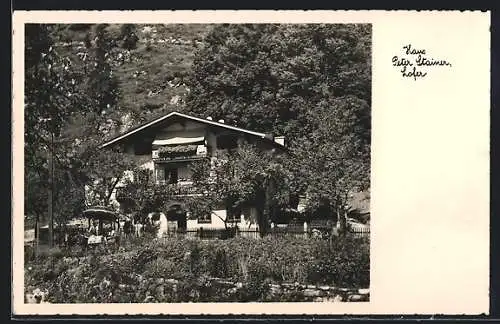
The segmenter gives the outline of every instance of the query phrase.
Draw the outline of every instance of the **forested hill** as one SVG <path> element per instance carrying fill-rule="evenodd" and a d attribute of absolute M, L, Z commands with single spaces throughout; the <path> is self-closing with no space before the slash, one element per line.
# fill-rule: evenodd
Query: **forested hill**
<path fill-rule="evenodd" d="M 119 25 L 115 23 L 105 27 L 110 37 L 115 43 L 111 46 L 113 72 L 119 84 L 120 93 L 119 98 L 120 111 L 129 111 L 133 120 L 124 120 L 126 127 L 148 120 L 160 114 L 181 109 L 189 89 L 186 84 L 186 78 L 190 72 L 193 62 L 195 51 L 203 45 L 203 39 L 212 27 L 211 25 L 189 24 Z M 61 55 L 68 55 L 76 65 L 82 60 L 88 51 L 85 43 L 89 34 L 92 35 L 92 28 L 96 25 L 82 24 L 71 24 L 69 25 L 57 25 L 53 35 L 57 48 Z M 133 34 L 138 37 L 128 43 L 123 39 Z"/>
<path fill-rule="evenodd" d="M 106 25 L 105 29 L 110 42 L 107 46 L 108 61 L 118 85 L 117 105 L 112 110 L 122 117 L 120 131 L 174 110 L 182 111 L 202 117 L 210 116 L 241 127 L 286 136 L 290 139 L 299 138 L 316 129 L 315 120 L 324 119 L 319 115 L 310 116 L 309 111 L 327 109 L 341 105 L 340 109 L 357 110 L 357 115 L 369 138 L 371 94 L 371 30 L 369 25 L 229 25 L 174 24 L 128 25 Z M 74 64 L 82 63 L 91 48 L 96 25 L 58 25 L 53 35 L 61 54 L 69 56 Z"/>

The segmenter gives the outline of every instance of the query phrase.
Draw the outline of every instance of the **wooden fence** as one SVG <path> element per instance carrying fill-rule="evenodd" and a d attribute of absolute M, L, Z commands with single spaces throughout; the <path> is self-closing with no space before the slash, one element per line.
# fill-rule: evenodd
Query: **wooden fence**
<path fill-rule="evenodd" d="M 359 237 L 370 237 L 370 229 L 368 228 L 351 228 L 350 231 L 354 236 Z"/>
<path fill-rule="evenodd" d="M 233 228 L 226 229 L 214 228 L 209 228 L 205 227 L 205 228 L 182 230 L 179 229 L 167 232 L 165 237 L 182 237 L 192 239 L 212 240 L 217 239 L 227 239 L 235 237 L 243 237 L 257 239 L 261 237 L 260 232 L 256 229 L 239 229 L 237 230 Z M 328 237 L 328 232 L 312 228 L 306 229 L 302 226 L 276 227 L 271 229 L 265 234 L 266 236 L 283 237 L 307 238 L 318 237 Z M 356 236 L 366 237 L 370 235 L 370 230 L 367 226 L 363 228 L 350 228 L 350 232 Z"/>

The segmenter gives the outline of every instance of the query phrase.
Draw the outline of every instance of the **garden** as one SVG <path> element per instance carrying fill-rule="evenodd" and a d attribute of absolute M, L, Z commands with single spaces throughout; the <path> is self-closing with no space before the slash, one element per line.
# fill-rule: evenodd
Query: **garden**
<path fill-rule="evenodd" d="M 51 303 L 117 303 L 228 302 L 291 302 L 334 301 L 368 301 L 369 275 L 369 238 L 347 235 L 322 239 L 310 239 L 268 236 L 261 239 L 255 239 L 239 237 L 226 240 L 196 240 L 181 238 L 170 238 L 162 240 L 147 238 L 136 238 L 124 242 L 118 247 L 83 250 L 78 247 L 66 248 L 56 248 L 36 254 L 32 247 L 25 247 L 25 294 L 37 289 L 46 292 L 45 301 Z"/>

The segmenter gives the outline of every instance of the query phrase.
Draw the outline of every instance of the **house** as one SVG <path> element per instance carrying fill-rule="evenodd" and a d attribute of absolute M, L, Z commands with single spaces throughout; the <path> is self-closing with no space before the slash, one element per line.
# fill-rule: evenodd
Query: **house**
<path fill-rule="evenodd" d="M 285 151 L 284 137 L 273 137 L 266 134 L 245 129 L 227 124 L 222 120 L 214 121 L 210 118 L 203 119 L 177 112 L 173 112 L 129 130 L 107 141 L 101 145 L 101 149 L 119 148 L 122 153 L 132 157 L 138 167 L 152 171 L 157 185 L 168 184 L 179 188 L 179 195 L 196 194 L 190 191 L 191 177 L 190 164 L 194 161 L 207 158 L 215 158 L 217 152 L 236 149 L 244 142 L 252 144 L 264 150 Z M 217 228 L 224 228 L 228 215 L 227 210 L 221 207 L 203 218 L 191 219 L 189 212 L 179 199 L 174 198 L 167 205 L 167 210 L 162 211 L 166 216 L 170 226 L 182 229 Z M 256 209 L 250 206 L 242 211 L 241 216 L 231 220 L 231 224 L 235 224 L 242 228 L 256 228 L 249 220 L 255 217 Z M 116 205 L 121 205 L 116 194 L 123 182 L 111 196 Z M 132 180 L 134 176 L 131 172 L 126 176 Z"/>

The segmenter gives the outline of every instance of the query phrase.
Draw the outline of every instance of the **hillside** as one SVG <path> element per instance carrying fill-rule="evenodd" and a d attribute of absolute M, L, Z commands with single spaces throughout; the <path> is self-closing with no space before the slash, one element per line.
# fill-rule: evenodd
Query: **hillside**
<path fill-rule="evenodd" d="M 121 25 L 114 24 L 107 27 L 110 36 L 118 40 L 113 52 L 114 72 L 120 84 L 121 93 L 120 104 L 120 110 L 130 111 L 132 117 L 126 121 L 128 127 L 141 122 L 157 115 L 181 108 L 184 98 L 189 91 L 185 83 L 185 79 L 190 72 L 196 50 L 203 45 L 202 41 L 204 37 L 212 27 L 211 25 L 185 24 L 135 25 L 138 39 L 136 48 L 131 50 L 123 49 L 119 43 Z M 86 53 L 85 38 L 93 25 L 81 24 L 73 24 L 71 25 L 56 25 L 56 31 L 57 47 L 62 55 L 70 57 L 76 64 L 84 60 Z"/>

